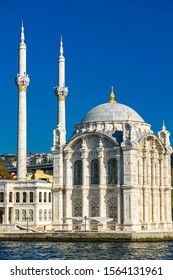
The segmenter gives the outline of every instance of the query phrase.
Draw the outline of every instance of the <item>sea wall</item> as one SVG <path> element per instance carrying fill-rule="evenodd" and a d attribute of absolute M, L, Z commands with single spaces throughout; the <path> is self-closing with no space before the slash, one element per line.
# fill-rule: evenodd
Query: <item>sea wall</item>
<path fill-rule="evenodd" d="M 9 232 L 0 233 L 0 241 L 36 241 L 59 242 L 114 242 L 119 241 L 117 242 L 130 241 L 168 241 L 173 240 L 173 231 L 169 231 L 171 232 L 133 232 L 129 233 L 123 232 L 100 232 L 102 233 L 94 232 L 60 232 L 52 233 L 42 232 L 44 233 L 19 232 L 7 233 Z"/>

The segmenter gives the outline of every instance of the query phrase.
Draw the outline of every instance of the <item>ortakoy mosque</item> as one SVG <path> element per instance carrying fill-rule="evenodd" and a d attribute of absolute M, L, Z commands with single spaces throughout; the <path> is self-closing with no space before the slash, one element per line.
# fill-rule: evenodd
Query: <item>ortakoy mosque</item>
<path fill-rule="evenodd" d="M 140 115 L 131 108 L 116 101 L 113 88 L 108 99 L 108 102 L 95 107 L 85 115 L 81 122 L 75 126 L 75 131 L 70 139 L 66 143 L 66 124 L 65 104 L 68 90 L 65 84 L 65 62 L 62 39 L 60 41 L 60 52 L 58 60 L 58 85 L 55 89 L 58 100 L 58 119 L 57 126 L 53 132 L 53 184 L 40 180 L 26 180 L 26 94 L 29 78 L 26 72 L 26 45 L 24 41 L 24 28 L 22 23 L 21 37 L 19 48 L 19 72 L 16 77 L 16 82 L 18 89 L 18 145 L 17 149 L 18 157 L 18 172 L 16 181 L 0 180 L 0 217 L 1 229 L 14 229 L 18 225 L 25 226 L 27 220 L 29 228 L 62 231 L 82 230 L 109 231 L 157 231 L 170 230 L 172 226 L 171 201 L 171 170 L 170 157 L 172 150 L 170 143 L 170 134 L 163 123 L 162 129 L 158 132 L 158 136 L 154 135 L 150 125 L 146 123 Z"/>

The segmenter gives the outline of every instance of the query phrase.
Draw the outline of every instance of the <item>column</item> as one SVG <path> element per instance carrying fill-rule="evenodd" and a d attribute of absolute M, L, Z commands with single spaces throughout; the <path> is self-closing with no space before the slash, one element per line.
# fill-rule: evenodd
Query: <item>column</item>
<path fill-rule="evenodd" d="M 87 186 L 87 175 L 88 171 L 87 156 L 88 154 L 85 139 L 83 139 L 82 142 L 82 148 L 80 149 L 82 162 L 82 216 L 83 220 L 81 225 L 81 229 L 84 230 L 89 230 L 89 186 Z M 83 218 L 86 217 L 86 219 Z"/>
<path fill-rule="evenodd" d="M 164 190 L 162 187 L 160 190 L 160 222 L 163 223 L 165 222 L 164 217 L 165 219 L 164 210 Z"/>
<path fill-rule="evenodd" d="M 15 222 L 14 208 L 15 207 L 11 207 L 11 224 L 14 224 Z"/>
<path fill-rule="evenodd" d="M 120 154 L 117 154 L 116 158 L 117 160 L 118 172 L 117 176 L 118 174 L 118 179 L 117 183 L 120 187 L 121 181 L 121 167 L 120 156 L 121 158 Z"/>
<path fill-rule="evenodd" d="M 160 157 L 160 163 L 159 161 L 160 165 L 160 222 L 163 223 L 164 223 L 164 182 L 163 167 L 163 154 L 161 154 Z"/>
<path fill-rule="evenodd" d="M 67 151 L 65 151 L 65 198 L 66 204 L 65 202 L 66 212 L 66 218 L 67 230 L 72 230 L 72 180 L 71 182 L 72 178 L 71 170 L 72 172 L 71 161 L 71 154 Z"/>
<path fill-rule="evenodd" d="M 104 180 L 105 178 L 104 161 L 103 156 L 104 158 L 104 150 L 103 145 L 100 139 L 99 147 L 97 148 L 99 161 L 99 165 L 100 171 L 99 169 L 100 180 L 99 185 L 100 201 L 100 217 L 106 217 L 106 209 L 105 201 L 106 189 L 106 185 Z"/>
<path fill-rule="evenodd" d="M 148 186 L 151 186 L 151 176 L 152 178 L 151 173 L 151 163 L 150 152 L 148 152 L 148 156 L 147 169 L 147 182 Z"/>
<path fill-rule="evenodd" d="M 53 167 L 54 165 L 53 171 L 53 175 L 54 179 L 52 191 L 53 193 L 52 199 L 53 211 L 52 215 L 53 219 L 53 226 L 58 230 L 62 230 L 63 222 L 63 180 L 64 182 L 63 173 L 63 153 L 61 149 L 57 150 L 59 151 L 53 152 L 54 156 L 54 160 Z"/>
<path fill-rule="evenodd" d="M 105 176 L 104 163 L 104 150 L 103 145 L 101 139 L 100 139 L 99 143 L 99 147 L 97 149 L 99 161 L 99 169 L 100 167 L 99 173 L 100 177 L 99 188 L 99 192 L 100 206 L 99 204 L 100 212 L 100 217 L 106 217 L 106 206 L 105 202 L 106 190 Z M 98 230 L 103 231 L 107 229 L 107 224 L 104 220 L 102 223 L 98 224 Z"/>
<path fill-rule="evenodd" d="M 142 152 L 140 152 L 139 155 L 139 170 L 138 174 L 139 178 L 139 185 L 142 186 L 143 184 L 143 163 Z"/>
<path fill-rule="evenodd" d="M 147 184 L 147 174 L 146 157 L 146 153 L 144 153 L 143 160 L 143 220 L 144 224 L 148 224 L 149 207 L 149 190 Z"/>
<path fill-rule="evenodd" d="M 9 214 L 9 208 L 7 204 L 6 204 L 4 208 L 4 222 L 5 224 L 9 224 L 9 218 L 8 220 Z"/>

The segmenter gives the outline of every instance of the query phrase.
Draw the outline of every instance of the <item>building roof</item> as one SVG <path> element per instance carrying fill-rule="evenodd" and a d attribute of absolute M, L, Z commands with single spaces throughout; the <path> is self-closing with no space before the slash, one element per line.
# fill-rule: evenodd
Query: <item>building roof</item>
<path fill-rule="evenodd" d="M 144 122 L 144 120 L 142 118 L 136 111 L 129 107 L 125 105 L 115 102 L 108 102 L 95 107 L 87 113 L 83 119 L 82 118 L 82 123 L 85 122 L 101 122 L 120 121 L 125 121 L 129 120 L 137 122 Z"/>

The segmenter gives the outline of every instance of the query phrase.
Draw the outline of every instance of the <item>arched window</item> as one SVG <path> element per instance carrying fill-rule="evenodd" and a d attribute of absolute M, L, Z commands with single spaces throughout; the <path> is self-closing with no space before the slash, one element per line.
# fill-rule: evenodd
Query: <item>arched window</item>
<path fill-rule="evenodd" d="M 31 208 L 29 211 L 29 221 L 33 221 L 33 210 Z"/>
<path fill-rule="evenodd" d="M 26 221 L 26 210 L 22 210 L 22 221 Z"/>
<path fill-rule="evenodd" d="M 51 203 L 51 192 L 49 192 L 48 198 L 48 202 Z"/>
<path fill-rule="evenodd" d="M 2 192 L 0 192 L 0 202 L 4 202 L 4 193 Z"/>
<path fill-rule="evenodd" d="M 94 198 L 91 200 L 90 213 L 91 218 L 92 217 L 96 217 L 100 216 L 100 209 L 99 202 L 98 198 Z"/>
<path fill-rule="evenodd" d="M 114 221 L 117 222 L 118 222 L 118 212 L 117 201 L 117 197 L 113 197 L 109 199 L 108 204 L 108 215 L 111 219 L 112 217 Z"/>
<path fill-rule="evenodd" d="M 73 216 L 76 217 L 82 217 L 82 199 L 81 198 L 77 198 L 74 200 L 73 207 Z"/>
<path fill-rule="evenodd" d="M 76 162 L 75 160 L 74 167 L 74 185 L 82 185 L 82 162 L 81 160 L 77 160 Z"/>
<path fill-rule="evenodd" d="M 108 163 L 108 184 L 117 184 L 117 162 L 115 158 L 113 158 L 109 160 Z"/>
<path fill-rule="evenodd" d="M 49 221 L 52 220 L 52 210 L 50 208 L 48 211 L 48 219 Z"/>
<path fill-rule="evenodd" d="M 13 193 L 11 192 L 9 192 L 9 202 L 12 202 L 13 198 Z"/>
<path fill-rule="evenodd" d="M 16 192 L 16 203 L 19 203 L 20 201 L 20 193 L 18 192 Z"/>
<path fill-rule="evenodd" d="M 99 161 L 96 159 L 95 159 L 91 161 L 91 184 L 99 184 Z"/>
<path fill-rule="evenodd" d="M 42 209 L 39 209 L 39 221 L 42 221 Z"/>
<path fill-rule="evenodd" d="M 42 192 L 39 192 L 39 202 L 42 202 Z"/>
<path fill-rule="evenodd" d="M 44 192 L 44 202 L 47 202 L 47 192 Z"/>
<path fill-rule="evenodd" d="M 34 199 L 33 192 L 30 192 L 30 203 L 33 203 L 34 201 Z"/>
<path fill-rule="evenodd" d="M 19 210 L 17 208 L 15 211 L 15 220 L 18 221 L 19 221 Z"/>
<path fill-rule="evenodd" d="M 23 203 L 26 203 L 27 201 L 27 193 L 25 192 L 23 192 Z"/>

